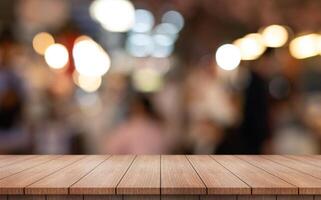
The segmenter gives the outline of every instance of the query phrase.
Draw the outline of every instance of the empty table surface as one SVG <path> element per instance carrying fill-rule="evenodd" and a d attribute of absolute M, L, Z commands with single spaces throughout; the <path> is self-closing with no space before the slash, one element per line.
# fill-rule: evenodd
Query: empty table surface
<path fill-rule="evenodd" d="M 117 195 L 247 195 L 321 195 L 321 156 L 284 156 L 276 155 L 254 156 L 210 155 L 83 155 L 32 155 L 20 156 L 15 155 L 11 156 L 0 156 L 0 195 Z"/>

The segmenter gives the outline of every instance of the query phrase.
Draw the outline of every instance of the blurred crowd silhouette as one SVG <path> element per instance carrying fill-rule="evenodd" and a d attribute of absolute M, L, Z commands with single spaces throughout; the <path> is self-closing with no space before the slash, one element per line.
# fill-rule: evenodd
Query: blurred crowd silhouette
<path fill-rule="evenodd" d="M 173 0 L 167 1 L 131 0 L 135 8 L 147 9 L 154 13 L 156 21 L 160 21 L 162 14 L 168 10 L 178 10 L 184 17 L 184 26 L 177 37 L 173 52 L 165 56 L 134 56 L 126 52 L 125 43 L 131 32 L 116 33 L 106 30 L 90 17 L 89 10 L 92 0 L 3 0 L 0 4 L 0 82 L 0 154 L 100 154 L 105 153 L 122 154 L 321 154 L 321 38 L 320 40 L 320 55 L 302 60 L 292 57 L 287 47 L 279 48 L 268 48 L 258 59 L 249 61 L 243 60 L 236 70 L 227 71 L 219 67 L 215 61 L 215 49 L 220 45 L 271 24 L 285 24 L 291 28 L 291 34 L 316 31 L 320 31 L 321 17 L 320 11 L 321 1 L 315 0 L 300 1 L 296 0 L 254 0 L 237 1 L 233 0 Z M 90 36 L 110 54 L 111 66 L 108 72 L 100 77 L 99 87 L 92 89 L 88 81 L 83 87 L 73 59 L 73 47 L 81 35 Z M 50 32 L 55 40 L 66 47 L 69 57 L 68 63 L 61 69 L 53 69 L 44 57 L 36 53 L 32 43 L 35 35 L 40 32 Z M 54 53 L 54 59 L 59 59 L 58 55 Z M 136 48 L 136 53 L 142 49 Z"/>

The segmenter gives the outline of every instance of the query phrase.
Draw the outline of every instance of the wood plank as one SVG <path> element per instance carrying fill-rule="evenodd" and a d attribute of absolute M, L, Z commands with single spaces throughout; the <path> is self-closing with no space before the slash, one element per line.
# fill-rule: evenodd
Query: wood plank
<path fill-rule="evenodd" d="M 270 160 L 264 158 L 260 156 L 237 156 L 240 158 L 276 176 L 295 186 L 299 187 L 299 194 L 321 194 L 321 180 L 311 176 L 304 173 L 300 173 L 299 171 L 286 167 L 280 164 L 274 162 Z"/>
<path fill-rule="evenodd" d="M 238 196 L 238 199 L 236 200 L 276 200 L 277 198 L 277 196 L 269 195 L 241 195 L 243 196 Z"/>
<path fill-rule="evenodd" d="M 200 198 L 200 200 L 237 200 L 237 196 L 235 195 L 201 195 Z"/>
<path fill-rule="evenodd" d="M 0 195 L 0 200 L 7 200 L 7 195 Z"/>
<path fill-rule="evenodd" d="M 165 196 L 161 196 L 161 199 L 164 200 L 198 200 L 200 199 L 199 195 L 167 195 Z"/>
<path fill-rule="evenodd" d="M 70 193 L 73 194 L 97 194 L 95 195 L 104 194 L 116 194 L 116 187 L 127 170 L 135 157 L 136 156 L 130 155 L 122 155 L 118 156 L 113 156 L 108 159 L 101 164 L 94 170 L 79 181 L 70 188 Z"/>
<path fill-rule="evenodd" d="M 185 194 L 183 195 L 192 194 L 196 195 L 201 194 L 206 194 L 206 188 L 204 184 L 195 171 L 185 156 L 175 155 L 161 155 L 161 194 Z"/>
<path fill-rule="evenodd" d="M 288 157 L 292 159 L 297 160 L 304 163 L 317 166 L 320 167 L 321 167 L 321 157 L 317 156 L 307 156 L 297 155 L 293 156 L 291 155 L 287 155 L 284 157 Z"/>
<path fill-rule="evenodd" d="M 2 159 L 0 161 L 0 167 L 2 167 L 12 164 L 25 160 L 30 159 L 36 156 L 32 155 L 26 155 L 24 156 L 20 155 L 16 155 L 14 156 L 6 156 L 2 157 Z"/>
<path fill-rule="evenodd" d="M 192 155 L 187 157 L 207 187 L 207 193 L 210 194 L 251 194 L 251 188 L 237 177 L 221 165 L 214 160 L 208 155 Z"/>
<path fill-rule="evenodd" d="M 17 162 L 13 164 L 0 168 L 0 179 L 2 179 L 10 176 L 11 175 L 15 174 L 27 169 L 34 167 L 38 165 L 49 161 L 58 157 L 59 156 L 49 155 L 45 155 L 43 156 L 37 156 L 30 159 L 24 160 L 20 161 L 22 162 Z"/>
<path fill-rule="evenodd" d="M 47 197 L 46 195 L 46 200 L 83 200 L 83 196 L 81 195 L 48 195 Z"/>
<path fill-rule="evenodd" d="M 46 197 L 43 195 L 33 195 L 35 196 L 31 195 L 26 196 L 24 195 L 13 195 L 11 196 L 12 195 L 8 196 L 8 200 L 46 200 Z"/>
<path fill-rule="evenodd" d="M 70 186 L 79 180 L 86 175 L 92 170 L 109 157 L 110 156 L 95 155 L 91 155 L 93 156 L 88 156 L 68 166 L 57 172 L 56 172 L 25 188 L 25 193 L 28 194 L 58 194 L 56 195 L 68 194 L 68 190 Z"/>
<path fill-rule="evenodd" d="M 316 166 L 293 159 L 284 156 L 274 155 L 265 155 L 264 158 L 271 160 L 280 164 L 296 170 L 310 175 L 315 177 L 321 179 L 321 168 Z"/>
<path fill-rule="evenodd" d="M 110 195 L 85 195 L 84 198 L 84 200 L 123 200 L 123 197 L 122 196 Z"/>
<path fill-rule="evenodd" d="M 127 194 L 127 195 L 131 194 L 136 195 L 134 194 L 145 195 L 155 195 L 160 194 L 160 156 L 155 156 L 146 155 L 142 156 L 137 156 L 133 163 L 119 184 L 117 188 L 117 194 Z"/>
<path fill-rule="evenodd" d="M 296 196 L 290 195 L 292 196 L 286 195 L 279 195 L 281 196 L 277 196 L 277 200 L 314 200 L 313 196 L 305 195 L 294 195 Z"/>
<path fill-rule="evenodd" d="M 28 169 L 21 172 L 0 180 L 0 194 L 24 194 L 24 188 L 33 183 L 48 175 L 57 171 L 84 157 L 85 156 L 64 156 L 62 157 L 57 157 L 57 158 L 50 161 Z"/>
<path fill-rule="evenodd" d="M 247 183 L 252 189 L 252 194 L 262 194 L 266 195 L 271 194 L 298 194 L 298 188 L 284 181 L 279 178 L 268 173 L 263 170 L 252 165 L 236 157 L 232 156 L 212 156 L 215 160 L 221 164 L 230 171 L 237 176 L 243 181 Z"/>
<path fill-rule="evenodd" d="M 139 196 L 135 195 L 124 195 L 123 198 L 123 200 L 160 200 L 161 198 L 161 196 L 147 195 L 143 195 Z"/>

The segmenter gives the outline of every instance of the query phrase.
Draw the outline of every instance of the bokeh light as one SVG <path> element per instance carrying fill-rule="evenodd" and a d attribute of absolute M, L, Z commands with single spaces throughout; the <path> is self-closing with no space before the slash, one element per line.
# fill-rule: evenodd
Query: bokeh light
<path fill-rule="evenodd" d="M 60 69 L 67 65 L 67 64 L 69 60 L 69 55 L 67 50 L 65 46 L 61 44 L 56 44 L 58 43 L 50 45 L 47 49 L 46 49 L 44 57 L 46 62 L 49 66 L 50 67 L 56 69 Z"/>
<path fill-rule="evenodd" d="M 129 54 L 135 57 L 146 57 L 150 55 L 153 50 L 153 42 L 152 37 L 148 34 L 138 34 L 134 33 L 136 34 L 131 34 L 127 39 L 126 45 L 126 49 Z"/>
<path fill-rule="evenodd" d="M 270 25 L 262 30 L 261 35 L 262 33 L 263 40 L 266 46 L 275 48 L 283 46 L 287 41 L 289 36 L 288 37 L 288 32 L 286 28 L 280 25 Z"/>
<path fill-rule="evenodd" d="M 167 57 L 171 55 L 174 49 L 174 40 L 170 37 L 168 35 L 156 34 L 153 37 L 153 42 L 154 46 L 152 54 L 153 58 L 154 57 L 162 58 Z"/>
<path fill-rule="evenodd" d="M 224 69 L 225 70 L 232 70 L 236 68 L 240 64 L 241 58 L 240 50 L 234 45 L 230 44 L 224 44 L 217 49 L 215 59 L 216 57 L 216 62 L 220 68 Z"/>
<path fill-rule="evenodd" d="M 90 9 L 90 14 L 92 18 L 99 22 L 102 26 L 104 28 L 109 31 L 114 32 L 125 32 L 132 28 L 134 24 L 135 20 L 135 10 L 133 5 L 130 1 L 126 0 L 96 0 L 91 4 Z"/>
<path fill-rule="evenodd" d="M 169 10 L 171 11 L 168 11 L 163 15 L 162 19 L 162 23 L 167 23 L 172 24 L 180 31 L 184 26 L 184 19 L 182 15 L 177 11 L 173 10 Z"/>
<path fill-rule="evenodd" d="M 311 34 L 303 35 L 298 37 L 294 39 L 290 42 L 289 47 L 290 52 L 293 57 L 299 59 L 303 59 L 315 56 L 319 54 L 320 52 L 320 44 L 319 46 L 320 39 L 320 35 L 313 33 Z"/>
<path fill-rule="evenodd" d="M 163 82 L 162 75 L 160 72 L 155 69 L 146 67 L 138 69 L 136 69 L 133 74 L 132 76 L 133 84 L 136 89 L 137 90 L 141 92 L 154 92 L 158 90 L 163 86 Z"/>
<path fill-rule="evenodd" d="M 240 49 L 241 55 L 242 60 L 254 60 L 258 58 L 263 54 L 266 49 L 266 47 L 264 44 L 263 39 L 261 35 L 256 33 L 252 33 L 247 35 L 246 36 L 235 41 L 234 44 L 235 45 Z"/>
<path fill-rule="evenodd" d="M 34 37 L 32 42 L 34 50 L 39 54 L 42 55 L 44 55 L 47 48 L 51 45 L 55 43 L 55 41 L 52 35 L 46 32 L 41 32 L 37 34 Z"/>
<path fill-rule="evenodd" d="M 77 85 L 83 90 L 87 92 L 94 92 L 98 90 L 101 85 L 102 81 L 102 78 L 100 76 L 94 77 L 96 76 L 85 76 L 81 74 L 78 74 L 78 76 Z"/>
<path fill-rule="evenodd" d="M 101 76 L 105 74 L 109 70 L 111 63 L 110 58 L 109 56 L 101 46 L 91 39 L 83 36 L 82 37 L 81 35 L 82 39 L 78 40 L 77 39 L 73 49 L 73 56 L 75 65 L 77 72 L 85 76 Z"/>
<path fill-rule="evenodd" d="M 151 31 L 154 25 L 155 21 L 153 14 L 149 11 L 144 9 L 137 9 L 135 12 L 135 23 L 132 29 L 132 31 L 139 33 L 142 33 Z"/>

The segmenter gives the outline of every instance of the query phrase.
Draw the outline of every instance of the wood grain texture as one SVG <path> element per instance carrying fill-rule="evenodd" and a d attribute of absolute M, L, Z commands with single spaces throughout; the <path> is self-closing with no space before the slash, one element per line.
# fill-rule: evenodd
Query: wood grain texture
<path fill-rule="evenodd" d="M 284 156 L 274 155 L 268 155 L 266 156 L 262 156 L 265 158 L 271 160 L 280 164 L 296 170 L 310 175 L 318 178 L 321 179 L 321 167 L 320 167 L 307 163 L 293 159 Z"/>
<path fill-rule="evenodd" d="M 0 179 L 2 179 L 9 176 L 27 169 L 34 167 L 38 165 L 49 161 L 58 157 L 59 156 L 48 155 L 44 155 L 46 156 L 37 156 L 30 159 L 23 160 L 19 162 L 16 162 L 12 164 L 0 168 Z"/>
<path fill-rule="evenodd" d="M 8 198 L 8 200 L 46 200 L 46 196 L 42 195 L 30 195 L 26 196 L 22 195 L 9 195 Z"/>
<path fill-rule="evenodd" d="M 298 188 L 273 175 L 272 175 L 261 169 L 252 165 L 245 161 L 233 156 L 212 156 L 215 160 L 221 164 L 226 168 L 245 182 L 252 188 L 252 194 L 298 194 Z"/>
<path fill-rule="evenodd" d="M 241 195 L 243 196 L 238 196 L 238 200 L 276 200 L 277 198 L 277 196 L 271 195 L 243 195 L 245 196 Z"/>
<path fill-rule="evenodd" d="M 12 164 L 25 160 L 31 159 L 32 158 L 36 156 L 32 155 L 28 155 L 24 156 L 18 155 L 16 156 L 6 156 L 2 157 L 2 159 L 0 161 L 0 167 L 2 167 Z"/>
<path fill-rule="evenodd" d="M 122 196 L 110 195 L 85 195 L 84 198 L 84 200 L 123 200 L 123 197 Z"/>
<path fill-rule="evenodd" d="M 162 196 L 161 199 L 164 200 L 198 200 L 200 199 L 199 195 L 164 195 L 166 196 Z"/>
<path fill-rule="evenodd" d="M 276 176 L 293 185 L 297 186 L 299 189 L 299 194 L 321 194 L 321 180 L 304 173 L 302 173 L 298 171 L 282 165 L 272 161 L 264 158 L 260 156 L 237 156 L 240 158 Z"/>
<path fill-rule="evenodd" d="M 206 194 L 206 187 L 185 156 L 179 155 L 161 155 L 161 193 L 164 194 Z"/>
<path fill-rule="evenodd" d="M 46 200 L 83 200 L 83 196 L 81 195 L 48 195 L 47 197 L 46 195 Z"/>
<path fill-rule="evenodd" d="M 150 156 L 146 155 L 144 156 L 137 156 L 136 158 L 119 184 L 117 188 L 117 194 L 135 195 L 139 194 L 148 195 L 160 195 L 160 174 L 161 176 L 160 167 L 160 156 Z"/>
<path fill-rule="evenodd" d="M 24 194 L 24 188 L 39 180 L 44 177 L 49 175 L 63 168 L 84 157 L 85 156 L 63 156 L 52 160 L 21 172 L 0 180 L 0 194 Z"/>
<path fill-rule="evenodd" d="M 108 159 L 101 164 L 91 172 L 84 177 L 70 188 L 70 193 L 73 194 L 116 194 L 116 187 L 127 170 L 135 157 L 136 156 L 130 155 L 123 155 L 121 156 L 113 156 Z"/>
<path fill-rule="evenodd" d="M 201 195 L 200 198 L 200 200 L 237 200 L 237 196 L 235 195 L 208 195 L 204 196 L 206 195 Z"/>
<path fill-rule="evenodd" d="M 287 195 L 279 195 L 278 197 L 277 195 L 277 200 L 314 200 L 314 197 L 312 196 L 306 195 L 308 196 L 304 195 L 294 195 L 296 196 L 290 195 L 291 196 Z"/>
<path fill-rule="evenodd" d="M 161 198 L 161 196 L 147 195 L 124 195 L 123 198 L 123 200 L 160 200 Z"/>
<path fill-rule="evenodd" d="M 221 165 L 214 160 L 208 155 L 198 156 L 195 155 L 191 156 L 186 156 L 191 163 L 205 184 L 207 188 L 207 193 L 210 194 L 251 194 L 251 188 L 237 177 Z"/>
<path fill-rule="evenodd" d="M 95 155 L 91 155 L 93 156 L 88 156 L 58 171 L 25 188 L 25 193 L 28 194 L 58 194 L 56 195 L 68 194 L 68 188 L 86 175 L 96 167 L 108 158 L 110 156 Z"/>

